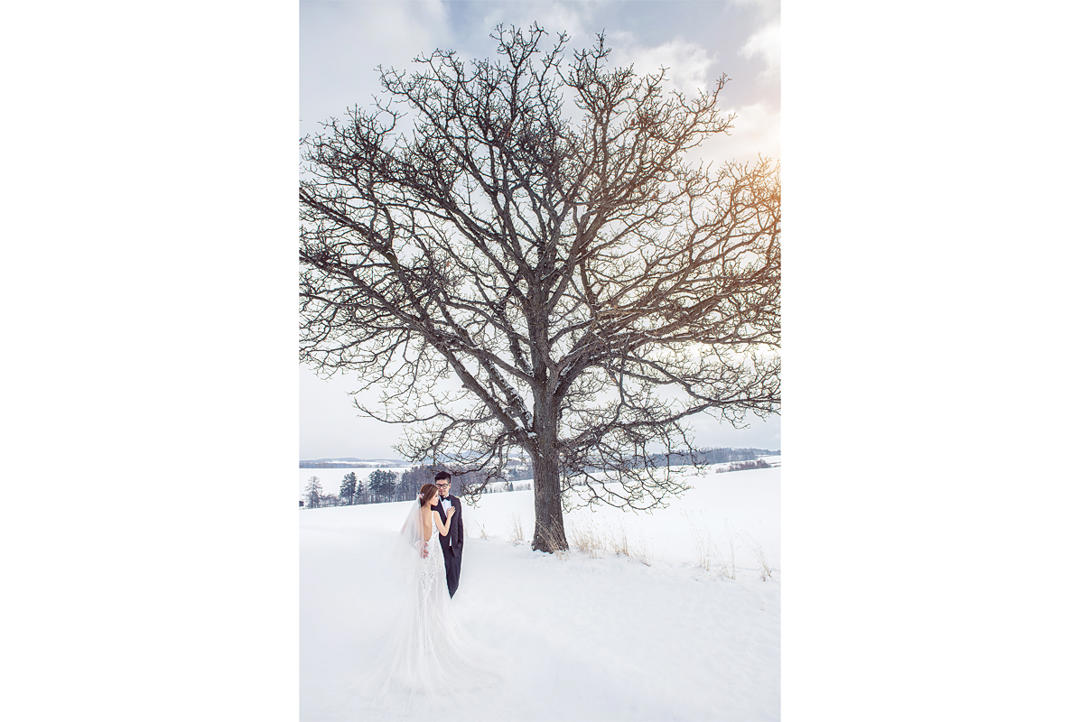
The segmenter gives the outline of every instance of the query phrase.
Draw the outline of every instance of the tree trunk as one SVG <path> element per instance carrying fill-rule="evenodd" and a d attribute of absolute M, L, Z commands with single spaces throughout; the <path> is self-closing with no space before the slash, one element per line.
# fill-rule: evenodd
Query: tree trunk
<path fill-rule="evenodd" d="M 557 449 L 557 416 L 553 404 L 541 402 L 535 404 L 537 432 L 537 444 L 533 456 L 534 479 L 535 531 L 531 548 L 549 553 L 568 549 L 563 522 L 559 461 Z"/>

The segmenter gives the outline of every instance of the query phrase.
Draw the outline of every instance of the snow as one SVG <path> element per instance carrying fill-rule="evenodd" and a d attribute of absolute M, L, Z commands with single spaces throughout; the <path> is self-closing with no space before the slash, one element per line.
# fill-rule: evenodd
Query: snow
<path fill-rule="evenodd" d="M 779 719 L 779 468 L 720 473 L 720 464 L 701 475 L 688 468 L 683 478 L 694 487 L 667 508 L 645 515 L 610 509 L 576 509 L 565 516 L 570 543 L 591 539 L 608 548 L 551 555 L 530 551 L 534 503 L 531 490 L 488 495 L 462 511 L 467 534 L 460 589 L 452 602 L 454 611 L 479 642 L 514 660 L 499 688 L 458 709 L 427 709 L 414 716 L 385 715 L 387 719 L 494 720 L 734 720 L 748 722 Z M 389 611 L 380 593 L 382 552 L 413 502 L 300 510 L 301 569 L 301 719 L 307 722 L 359 719 L 359 703 L 348 691 L 356 680 L 370 675 L 380 662 L 365 653 L 378 639 Z M 515 527 L 520 525 L 524 539 L 515 544 Z M 381 701 L 394 711 L 395 699 Z"/>

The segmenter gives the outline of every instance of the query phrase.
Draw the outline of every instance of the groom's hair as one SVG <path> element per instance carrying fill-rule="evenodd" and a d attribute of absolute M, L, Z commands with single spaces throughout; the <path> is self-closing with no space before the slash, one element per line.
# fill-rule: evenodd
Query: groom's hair
<path fill-rule="evenodd" d="M 448 471 L 443 471 L 437 472 L 434 478 L 437 482 L 442 479 L 451 480 L 451 475 Z"/>

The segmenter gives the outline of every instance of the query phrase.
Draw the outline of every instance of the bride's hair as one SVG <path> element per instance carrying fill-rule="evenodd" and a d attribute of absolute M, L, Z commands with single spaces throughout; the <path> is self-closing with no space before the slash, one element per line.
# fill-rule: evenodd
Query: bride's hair
<path fill-rule="evenodd" d="M 422 507 L 428 503 L 437 490 L 434 484 L 426 483 L 421 487 L 420 492 L 419 506 Z"/>

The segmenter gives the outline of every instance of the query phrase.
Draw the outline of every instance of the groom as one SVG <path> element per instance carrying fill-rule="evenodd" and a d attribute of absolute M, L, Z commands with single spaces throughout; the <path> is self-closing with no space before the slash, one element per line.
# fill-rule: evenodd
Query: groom
<path fill-rule="evenodd" d="M 457 590 L 459 582 L 463 541 L 463 526 L 461 518 L 461 503 L 458 497 L 450 495 L 451 474 L 446 471 L 440 471 L 435 476 L 435 483 L 440 499 L 436 507 L 445 524 L 448 510 L 451 506 L 456 510 L 451 519 L 449 533 L 445 536 L 439 536 L 439 540 L 442 546 L 445 569 L 449 593 L 452 598 Z"/>

